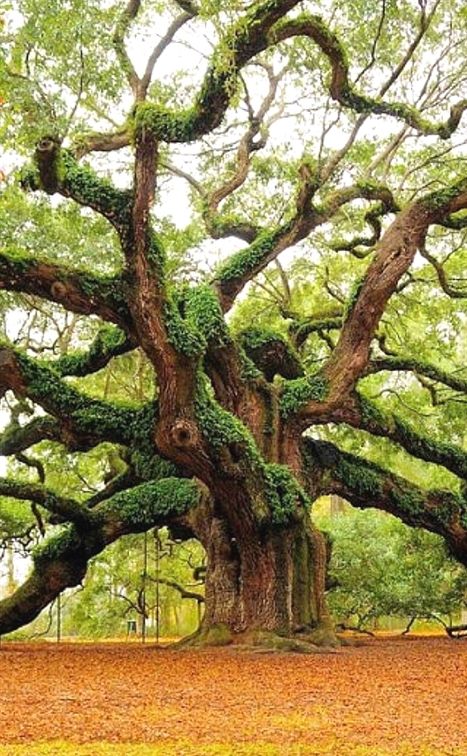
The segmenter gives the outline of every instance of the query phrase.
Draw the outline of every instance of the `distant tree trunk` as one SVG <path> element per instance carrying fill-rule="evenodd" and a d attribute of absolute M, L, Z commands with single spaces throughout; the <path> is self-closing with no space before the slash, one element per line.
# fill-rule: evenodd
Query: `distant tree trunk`
<path fill-rule="evenodd" d="M 15 577 L 14 562 L 14 551 L 11 545 L 7 549 L 6 553 L 7 579 L 7 595 L 9 595 L 15 590 L 17 585 Z"/>

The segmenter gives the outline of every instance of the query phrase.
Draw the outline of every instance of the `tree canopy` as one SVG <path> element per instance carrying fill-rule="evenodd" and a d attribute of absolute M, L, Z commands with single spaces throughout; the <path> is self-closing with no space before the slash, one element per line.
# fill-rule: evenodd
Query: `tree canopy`
<path fill-rule="evenodd" d="M 0 604 L 0 634 L 27 623 L 62 590 L 83 580 L 88 561 L 120 536 L 167 524 L 180 538 L 196 536 L 207 551 L 206 610 L 201 636 L 208 641 L 254 631 L 332 642 L 332 629 L 324 597 L 326 541 L 308 517 L 315 498 L 335 493 L 359 507 L 377 507 L 444 537 L 451 552 L 467 565 L 467 453 L 465 449 L 465 364 L 467 187 L 466 152 L 467 11 L 464 3 L 445 0 L 363 3 L 301 0 L 127 2 L 15 0 L 2 17 L 0 78 L 3 181 L 0 202 L 0 272 L 1 304 L 0 393 L 10 419 L 0 438 L 0 453 L 11 461 L 0 483 L 2 532 L 43 533 L 34 553 L 34 570 L 23 586 Z M 77 484 L 83 457 L 94 489 Z"/>

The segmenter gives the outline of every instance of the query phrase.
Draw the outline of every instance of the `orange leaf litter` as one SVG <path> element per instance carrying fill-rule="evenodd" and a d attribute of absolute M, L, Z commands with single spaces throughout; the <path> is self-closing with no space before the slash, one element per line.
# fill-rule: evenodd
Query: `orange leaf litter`
<path fill-rule="evenodd" d="M 70 743 L 185 744 L 177 753 L 200 753 L 211 744 L 225 744 L 217 753 L 270 753 L 269 748 L 277 746 L 273 753 L 362 753 L 467 754 L 467 640 L 454 641 L 442 638 L 423 638 L 412 640 L 389 639 L 370 641 L 361 646 L 346 647 L 334 655 L 257 654 L 220 649 L 199 652 L 158 650 L 153 645 L 115 644 L 3 644 L 0 648 L 0 745 L 65 741 Z M 260 750 L 241 750 L 256 744 Z"/>

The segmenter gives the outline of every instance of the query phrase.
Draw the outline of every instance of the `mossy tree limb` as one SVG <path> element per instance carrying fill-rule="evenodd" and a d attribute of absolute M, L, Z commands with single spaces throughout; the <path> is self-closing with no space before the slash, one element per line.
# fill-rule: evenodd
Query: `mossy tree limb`
<path fill-rule="evenodd" d="M 80 164 L 71 152 L 62 148 L 59 141 L 54 137 L 44 136 L 36 148 L 35 161 L 35 168 L 23 173 L 22 187 L 33 191 L 42 190 L 50 194 L 60 193 L 63 197 L 72 199 L 81 205 L 89 207 L 104 216 L 115 228 L 122 237 L 126 236 L 129 227 L 132 198 L 132 193 L 120 190 L 113 186 L 110 181 L 99 178 L 91 168 Z"/>
<path fill-rule="evenodd" d="M 346 54 L 338 36 L 332 32 L 319 16 L 308 14 L 302 14 L 297 19 L 279 21 L 269 34 L 269 39 L 271 44 L 298 36 L 308 37 L 317 45 L 328 59 L 331 66 L 331 79 L 329 85 L 329 90 L 332 98 L 344 106 L 358 113 L 368 113 L 388 115 L 402 121 L 421 134 L 437 136 L 442 139 L 448 139 L 458 127 L 464 112 L 467 110 L 467 99 L 462 99 L 451 107 L 447 120 L 439 123 L 431 122 L 415 107 L 399 102 L 390 102 L 362 94 L 356 91 L 349 78 L 349 66 Z"/>
<path fill-rule="evenodd" d="M 441 465 L 461 478 L 467 479 L 467 453 L 458 446 L 437 440 L 419 432 L 397 414 L 381 410 L 375 403 L 361 395 L 357 395 L 354 407 L 355 414 L 349 413 L 348 421 L 350 425 L 368 432 L 373 435 L 389 439 L 401 446 L 412 455 L 426 461 Z"/>
<path fill-rule="evenodd" d="M 464 497 L 447 490 L 424 490 L 402 477 L 390 472 L 382 467 L 357 456 L 343 451 L 332 443 L 304 438 L 302 442 L 302 451 L 305 467 L 308 471 L 310 483 L 313 487 L 315 495 L 337 494 L 348 500 L 355 506 L 363 508 L 378 508 L 393 514 L 411 526 L 424 528 L 442 536 L 457 559 L 467 566 L 467 502 Z"/>
<path fill-rule="evenodd" d="M 0 477 L 0 495 L 12 498 L 29 501 L 39 504 L 51 513 L 57 515 L 67 521 L 74 522 L 81 525 L 90 524 L 92 520 L 91 514 L 85 507 L 75 500 L 61 496 L 39 484 L 21 482 L 8 478 Z"/>
<path fill-rule="evenodd" d="M 147 483 L 118 494 L 94 508 L 84 526 L 82 522 L 65 525 L 40 545 L 33 554 L 33 570 L 28 579 L 9 597 L 0 602 L 0 635 L 11 632 L 31 621 L 54 599 L 66 588 L 78 585 L 84 577 L 89 559 L 101 552 L 105 547 L 124 534 L 143 532 L 155 526 L 166 524 L 197 505 L 206 494 L 205 489 L 196 482 L 175 478 L 167 478 L 160 481 Z"/>
<path fill-rule="evenodd" d="M 97 276 L 83 270 L 70 268 L 50 262 L 16 249 L 7 248 L 0 250 L 0 288 L 34 295 L 63 306 L 67 310 L 84 315 L 95 314 L 104 320 L 116 323 L 127 330 L 131 328 L 131 319 L 128 307 L 122 294 L 123 280 L 120 276 Z"/>
<path fill-rule="evenodd" d="M 44 361 L 42 363 L 29 357 L 24 353 L 7 345 L 0 345 L 0 393 L 11 389 L 20 397 L 27 397 L 44 409 L 57 420 L 65 437 L 68 431 L 71 440 L 75 438 L 78 443 L 83 443 L 85 448 L 105 440 L 126 444 L 131 441 L 133 425 L 138 416 L 138 408 L 114 404 L 100 400 L 94 400 L 83 394 L 60 378 L 60 374 Z M 40 428 L 44 421 L 40 418 L 37 422 Z"/>
<path fill-rule="evenodd" d="M 442 384 L 452 389 L 457 392 L 467 394 L 467 380 L 456 373 L 445 370 L 429 362 L 415 358 L 400 356 L 385 356 L 370 360 L 366 369 L 366 374 L 372 374 L 384 371 L 392 371 L 408 372 L 425 377 Z"/>

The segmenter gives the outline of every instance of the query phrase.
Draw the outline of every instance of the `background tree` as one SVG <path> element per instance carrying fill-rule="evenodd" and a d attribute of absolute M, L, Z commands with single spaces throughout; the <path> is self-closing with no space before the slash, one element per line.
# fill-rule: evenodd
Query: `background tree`
<path fill-rule="evenodd" d="M 463 445 L 466 378 L 462 374 L 465 285 L 461 277 L 467 202 L 464 141 L 466 12 L 463 3 L 325 4 L 284 0 L 228 3 L 200 2 L 102 4 L 75 0 L 68 5 L 20 1 L 5 19 L 2 42 L 3 140 L 16 149 L 13 161 L 34 151 L 34 164 L 22 168 L 20 183 L 12 176 L 3 194 L 0 284 L 6 291 L 4 308 L 18 307 L 17 293 L 45 309 L 46 326 L 58 308 L 88 318 L 61 354 L 53 345 L 39 356 L 6 338 L 0 353 L 0 391 L 21 403 L 0 442 L 0 451 L 9 457 L 49 440 L 70 455 L 93 454 L 102 484 L 93 495 L 58 493 L 31 473 L 27 481 L 9 474 L 0 483 L 3 496 L 30 501 L 58 527 L 36 550 L 31 578 L 0 606 L 0 634 L 27 623 L 62 590 L 83 580 L 88 561 L 121 535 L 167 524 L 178 537 L 197 537 L 207 552 L 206 609 L 198 642 L 218 642 L 244 636 L 292 649 L 309 641 L 333 642 L 333 632 L 324 598 L 326 551 L 324 539 L 308 517 L 311 504 L 320 494 L 337 493 L 358 506 L 385 508 L 408 523 L 442 534 L 455 557 L 466 562 L 467 532 L 465 489 L 467 458 Z M 98 371 L 140 349 L 149 372 L 137 399 L 123 403 L 116 386 L 102 385 Z M 230 311 L 250 283 L 266 295 L 268 329 L 256 299 L 254 328 L 244 326 L 249 298 Z"/>
<path fill-rule="evenodd" d="M 419 529 L 410 529 L 397 519 L 378 512 L 353 512 L 348 509 L 336 516 L 320 515 L 317 523 L 330 534 L 332 541 L 332 552 L 329 571 L 330 584 L 329 605 L 339 624 L 346 628 L 370 631 L 380 619 L 391 617 L 406 625 L 404 632 L 410 630 L 417 619 L 439 623 L 446 628 L 458 624 L 467 591 L 467 574 L 465 568 L 448 556 L 442 540 L 437 536 Z"/>

